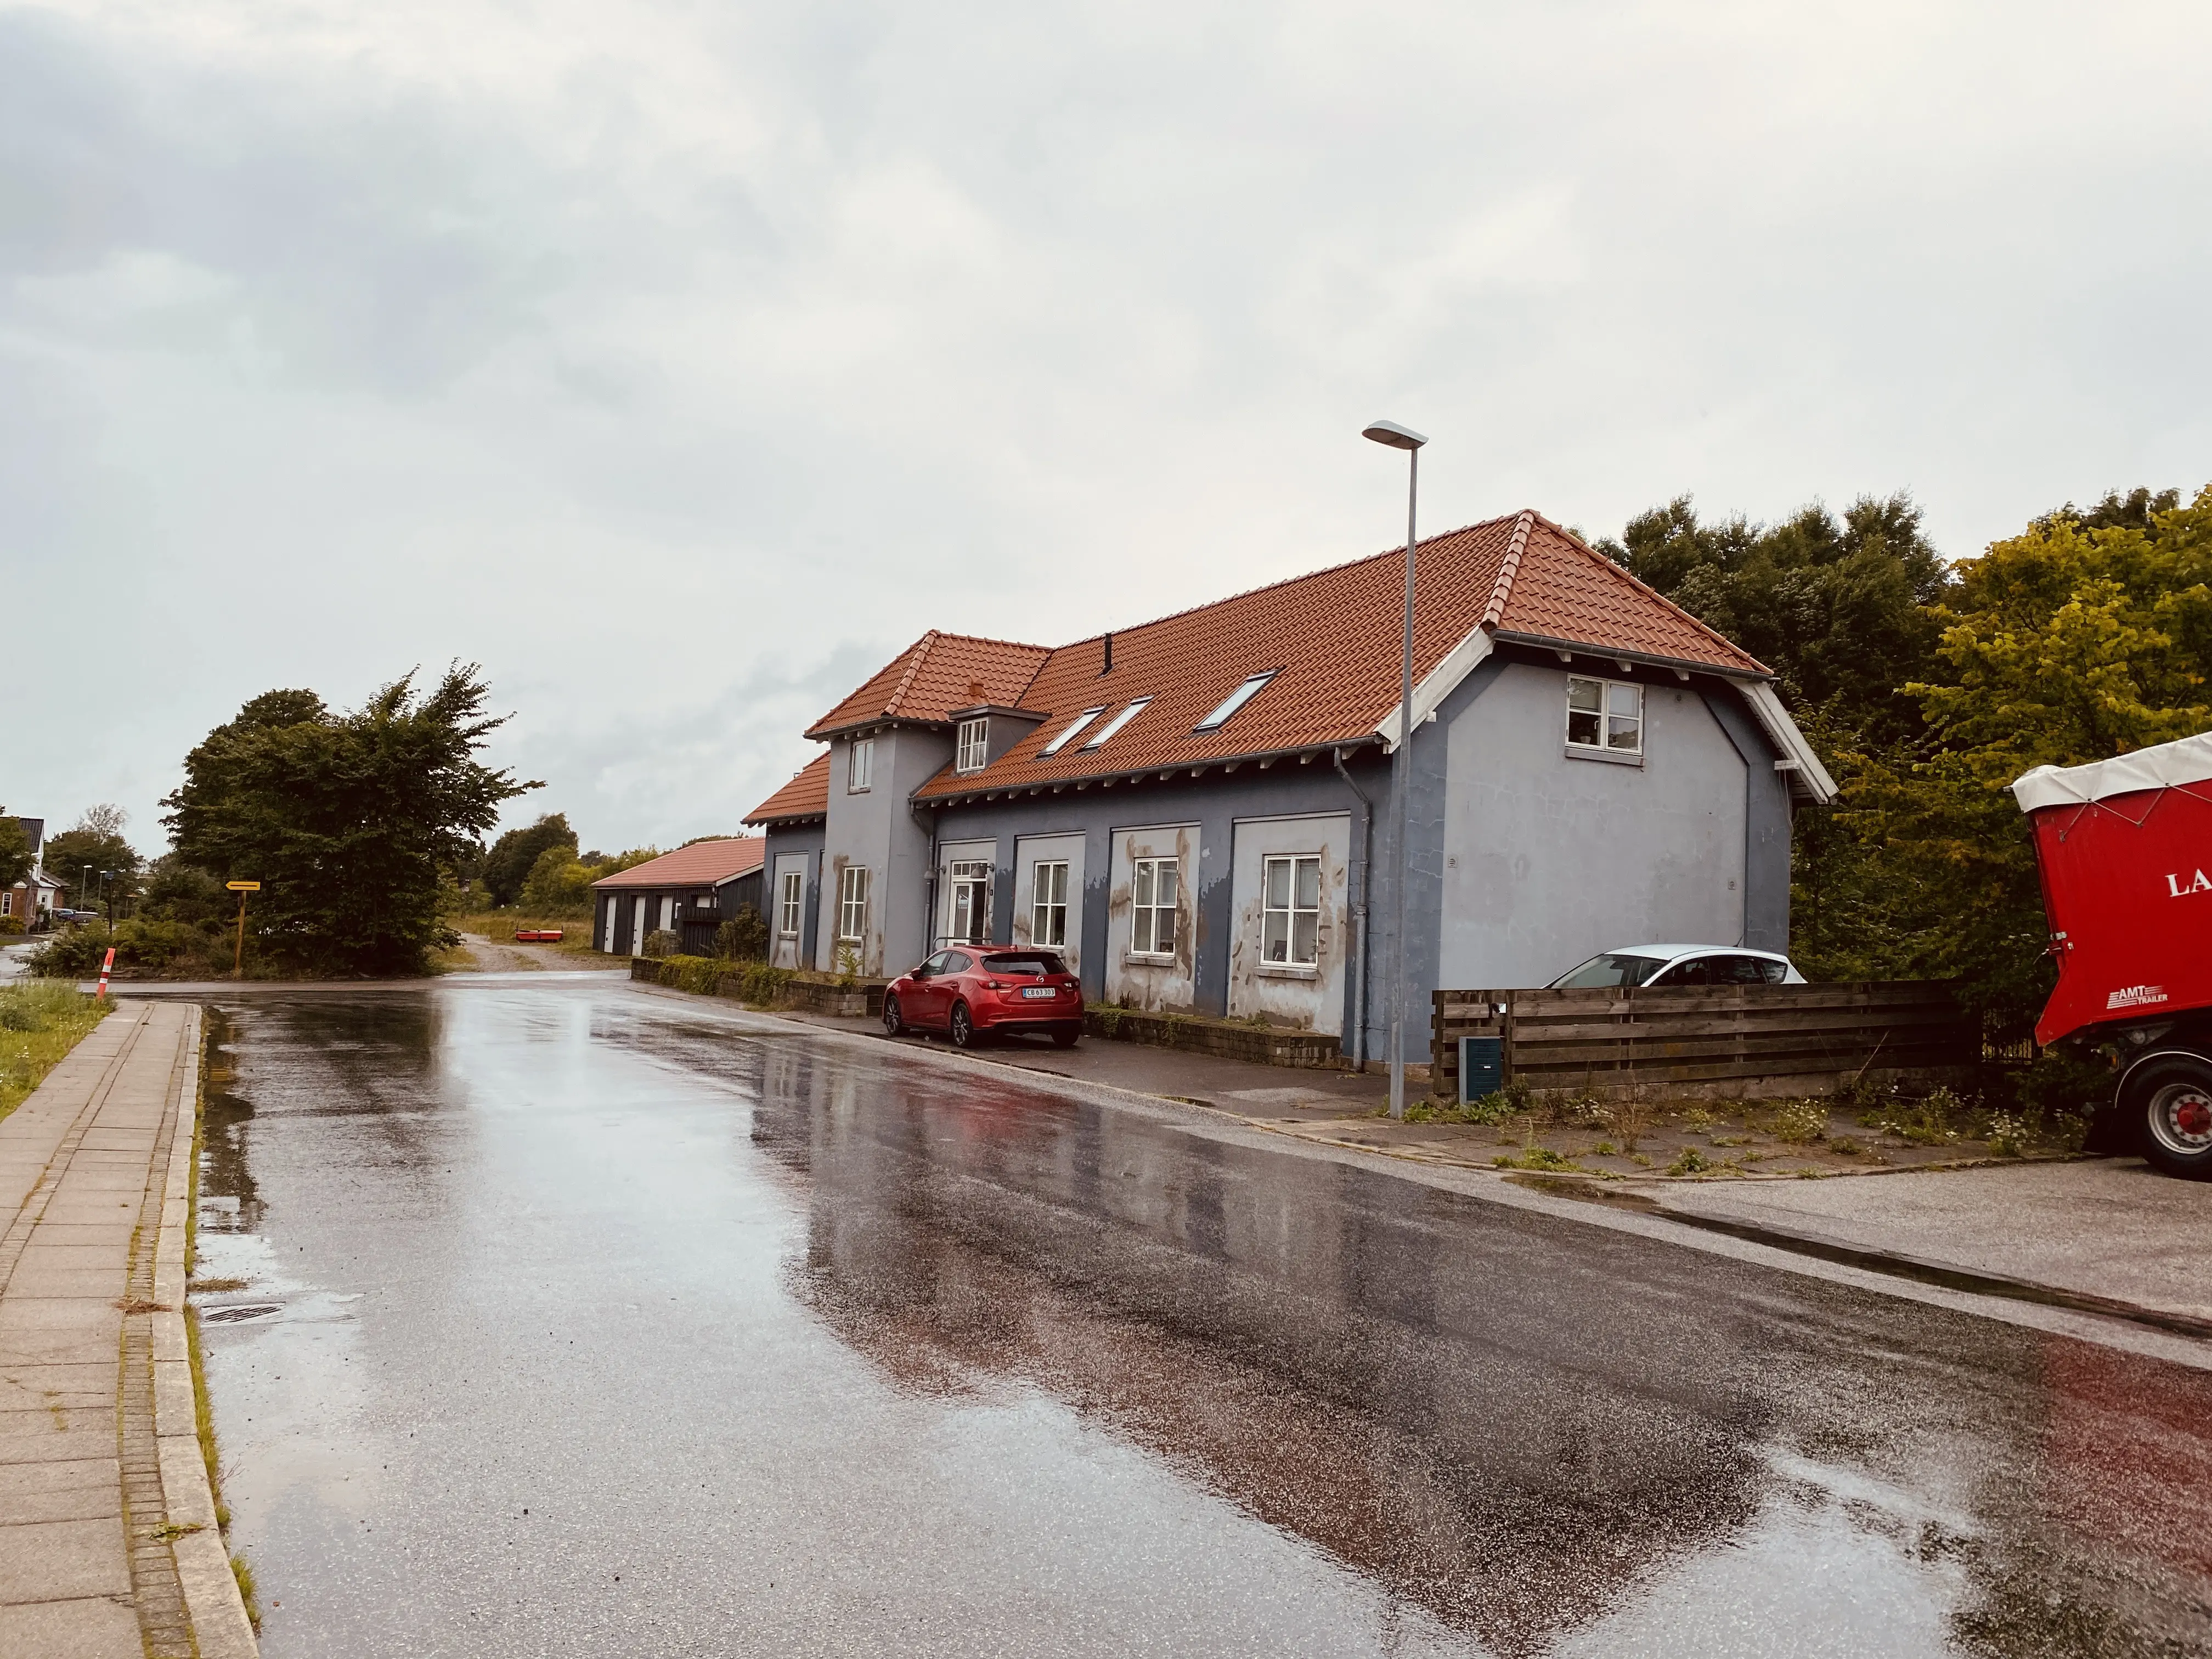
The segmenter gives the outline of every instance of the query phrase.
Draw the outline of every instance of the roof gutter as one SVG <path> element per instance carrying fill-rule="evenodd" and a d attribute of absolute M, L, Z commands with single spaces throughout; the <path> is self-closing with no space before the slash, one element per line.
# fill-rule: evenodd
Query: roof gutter
<path fill-rule="evenodd" d="M 1774 675 L 1747 656 L 1745 660 L 1754 663 L 1753 668 L 1729 667 L 1706 661 L 1676 658 L 1589 642 L 1500 629 L 1494 635 L 1497 641 L 1526 646 L 1600 659 L 1663 667 L 1681 673 L 1697 672 L 1745 681 L 1771 680 Z"/>

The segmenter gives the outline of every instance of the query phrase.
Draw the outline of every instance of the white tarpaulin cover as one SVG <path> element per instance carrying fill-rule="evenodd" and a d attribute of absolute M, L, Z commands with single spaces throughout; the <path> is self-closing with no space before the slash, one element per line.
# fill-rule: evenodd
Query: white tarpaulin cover
<path fill-rule="evenodd" d="M 2089 802 L 2128 793 L 2212 781 L 2212 732 L 2208 732 L 2074 768 L 2044 766 L 2029 771 L 2010 786 L 2023 812 Z"/>

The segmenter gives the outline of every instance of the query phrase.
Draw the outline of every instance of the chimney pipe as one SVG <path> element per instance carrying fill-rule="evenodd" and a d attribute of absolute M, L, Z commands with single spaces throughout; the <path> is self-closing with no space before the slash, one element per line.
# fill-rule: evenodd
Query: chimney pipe
<path fill-rule="evenodd" d="M 1110 631 L 1103 635 L 1103 659 L 1101 672 L 1102 676 L 1111 672 L 1113 668 L 1113 636 Z"/>

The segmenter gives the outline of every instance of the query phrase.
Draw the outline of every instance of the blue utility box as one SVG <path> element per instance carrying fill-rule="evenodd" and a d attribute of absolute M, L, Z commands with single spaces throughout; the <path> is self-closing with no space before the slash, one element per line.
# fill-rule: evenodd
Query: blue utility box
<path fill-rule="evenodd" d="M 1468 1036 L 1460 1038 L 1459 1073 L 1460 1081 L 1459 1101 L 1463 1107 L 1498 1091 L 1503 1085 L 1503 1040 L 1498 1036 Z"/>

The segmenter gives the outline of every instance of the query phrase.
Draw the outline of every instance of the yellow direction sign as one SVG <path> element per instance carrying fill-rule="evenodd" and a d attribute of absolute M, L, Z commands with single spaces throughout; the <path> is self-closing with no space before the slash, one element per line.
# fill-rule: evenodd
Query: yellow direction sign
<path fill-rule="evenodd" d="M 231 881 L 225 884 L 229 890 L 245 892 L 261 890 L 261 884 L 257 881 Z"/>

